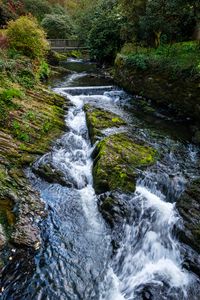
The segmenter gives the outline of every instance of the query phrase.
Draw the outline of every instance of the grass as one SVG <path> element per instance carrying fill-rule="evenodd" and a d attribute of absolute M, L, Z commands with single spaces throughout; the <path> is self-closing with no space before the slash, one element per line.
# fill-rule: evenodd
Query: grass
<path fill-rule="evenodd" d="M 179 75 L 187 77 L 200 77 L 200 43 L 193 41 L 188 42 L 177 43 L 172 45 L 167 45 L 161 46 L 157 49 L 151 48 L 136 47 L 135 45 L 130 44 L 126 45 L 122 48 L 121 55 L 123 59 L 126 64 L 132 67 L 133 66 L 140 69 L 145 70 L 149 68 L 153 68 L 158 70 L 167 71 L 177 76 Z"/>

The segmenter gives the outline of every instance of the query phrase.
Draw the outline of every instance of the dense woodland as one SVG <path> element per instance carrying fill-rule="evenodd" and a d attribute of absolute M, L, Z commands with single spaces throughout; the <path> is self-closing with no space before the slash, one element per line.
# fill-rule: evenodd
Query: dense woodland
<path fill-rule="evenodd" d="M 62 0 L 58 1 L 50 0 L 2 0 L 0 4 L 0 25 L 3 29 L 11 19 L 16 19 L 20 16 L 30 14 L 36 17 L 38 21 L 45 30 L 49 38 L 77 38 L 83 40 L 90 48 L 91 52 L 91 56 L 100 61 L 113 59 L 119 49 L 126 43 L 131 43 L 138 46 L 153 47 L 158 47 L 161 45 L 172 44 L 176 42 L 190 41 L 195 39 L 199 39 L 200 31 L 200 9 L 198 1 L 192 0 L 167 0 L 157 1 L 137 0 L 133 1 L 125 0 L 97 0 L 93 1 L 89 0 L 80 1 L 76 0 L 66 1 Z"/>

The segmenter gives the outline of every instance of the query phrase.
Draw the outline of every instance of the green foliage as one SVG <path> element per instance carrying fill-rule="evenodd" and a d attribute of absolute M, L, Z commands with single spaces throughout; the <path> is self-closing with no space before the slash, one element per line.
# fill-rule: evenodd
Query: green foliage
<path fill-rule="evenodd" d="M 46 120 L 43 125 L 43 128 L 42 129 L 44 133 L 50 132 L 48 131 L 52 128 L 52 124 L 51 120 Z"/>
<path fill-rule="evenodd" d="M 30 110 L 26 112 L 24 116 L 24 119 L 27 120 L 32 121 L 36 119 L 36 115 L 34 111 Z"/>
<path fill-rule="evenodd" d="M 5 102 L 0 99 L 0 126 L 4 126 L 6 124 L 8 116 L 8 112 L 9 112 L 8 108 L 5 103 Z"/>
<path fill-rule="evenodd" d="M 13 133 L 16 137 L 17 139 L 25 142 L 29 142 L 30 140 L 29 134 L 23 130 L 22 130 L 19 122 L 15 120 L 12 123 L 12 129 Z"/>
<path fill-rule="evenodd" d="M 18 51 L 24 55 L 25 55 L 31 58 L 42 58 L 48 48 L 48 44 L 45 38 L 45 34 L 38 24 L 35 18 L 28 16 L 23 16 L 21 17 L 15 21 L 10 21 L 8 25 L 7 35 L 9 39 L 10 48 Z"/>
<path fill-rule="evenodd" d="M 181 43 L 178 43 L 171 45 L 162 46 L 156 49 L 152 48 L 144 48 L 136 47 L 134 51 L 126 53 L 126 55 L 122 52 L 121 58 L 127 66 L 134 67 L 144 70 L 148 68 L 163 71 L 167 70 L 176 77 L 180 75 L 186 77 L 190 76 L 196 78 L 194 77 L 200 76 L 200 71 L 199 67 L 200 63 L 200 57 L 199 44 L 196 42 L 185 42 Z M 119 56 L 116 61 L 118 64 L 120 60 Z"/>
<path fill-rule="evenodd" d="M 154 45 L 159 46 L 162 42 L 181 41 L 191 39 L 195 26 L 199 21 L 199 14 L 198 1 L 192 0 L 154 0 L 150 1 L 146 0 L 119 0 L 119 5 L 123 15 L 126 20 L 122 33 L 126 41 L 145 41 L 149 45 Z"/>
<path fill-rule="evenodd" d="M 7 123 L 8 116 L 11 109 L 16 108 L 16 105 L 12 102 L 13 98 L 21 98 L 23 97 L 23 93 L 19 90 L 14 88 L 10 88 L 8 89 L 4 89 L 4 90 L 0 92 L 0 125 L 3 126 Z"/>
<path fill-rule="evenodd" d="M 49 77 L 50 71 L 49 66 L 43 59 L 42 62 L 40 64 L 37 76 L 38 76 L 39 80 L 44 81 Z"/>
<path fill-rule="evenodd" d="M 44 18 L 45 14 L 51 13 L 51 5 L 47 2 L 49 1 L 43 0 L 23 0 L 24 5 L 26 13 L 30 13 L 40 21 Z"/>
<path fill-rule="evenodd" d="M 30 89 L 34 87 L 37 82 L 36 77 L 32 70 L 25 69 L 20 72 L 19 71 L 16 77 L 16 81 L 25 88 L 28 89 Z"/>
<path fill-rule="evenodd" d="M 102 63 L 104 61 L 112 63 L 117 52 L 120 47 L 121 43 L 120 35 L 121 21 L 120 16 L 114 6 L 113 6 L 111 1 L 107 2 L 103 1 L 96 11 L 95 16 L 92 23 L 92 27 L 89 34 L 88 43 L 90 50 L 91 57 Z"/>
<path fill-rule="evenodd" d="M 1 93 L 0 94 L 0 99 L 5 102 L 8 106 L 12 105 L 12 99 L 16 97 L 17 98 L 21 98 L 23 97 L 23 93 L 19 90 L 14 88 L 9 88 L 11 89 L 6 89 Z"/>
<path fill-rule="evenodd" d="M 46 31 L 49 38 L 59 38 L 63 39 L 68 38 L 72 35 L 73 31 L 73 28 L 72 23 L 68 15 L 56 14 L 47 14 L 44 19 L 43 19 L 41 24 Z"/>

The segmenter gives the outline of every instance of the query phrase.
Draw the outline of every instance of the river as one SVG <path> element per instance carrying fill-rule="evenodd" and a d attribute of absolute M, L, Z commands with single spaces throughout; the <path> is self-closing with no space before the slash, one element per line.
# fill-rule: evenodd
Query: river
<path fill-rule="evenodd" d="M 69 60 L 68 65 L 74 72 L 53 81 L 51 88 L 68 99 L 65 118 L 66 126 L 66 133 L 56 141 L 51 151 L 40 158 L 35 163 L 35 167 L 50 162 L 56 170 L 62 171 L 66 181 L 66 186 L 55 183 L 50 184 L 34 174 L 31 169 L 27 169 L 26 173 L 35 189 L 39 191 L 49 213 L 48 217 L 40 223 L 43 240 L 42 247 L 30 261 L 31 254 L 19 254 L 19 260 L 9 269 L 4 281 L 4 292 L 1 299 L 40 300 L 68 300 L 117 300 L 134 299 L 139 300 L 146 299 L 161 300 L 200 299 L 200 282 L 196 275 L 184 269 L 184 260 L 182 246 L 174 236 L 174 226 L 181 221 L 175 207 L 175 202 L 184 190 L 187 181 L 197 177 L 199 173 L 199 148 L 188 142 L 190 135 L 186 124 L 174 120 L 168 115 L 164 115 L 163 111 L 153 110 L 150 114 L 151 104 L 145 108 L 141 97 L 129 95 L 113 84 L 112 80 L 104 76 L 93 64 L 75 60 Z M 158 163 L 140 174 L 135 193 L 127 195 L 121 193 L 120 197 L 129 197 L 130 210 L 135 214 L 128 224 L 124 224 L 122 230 L 122 238 L 118 251 L 113 256 L 111 238 L 111 230 L 98 210 L 98 199 L 93 188 L 92 167 L 92 160 L 91 155 L 94 148 L 90 143 L 83 106 L 87 103 L 115 113 L 122 117 L 128 125 L 122 128 L 105 130 L 105 134 L 109 135 L 119 131 L 127 131 L 144 140 L 160 152 Z"/>

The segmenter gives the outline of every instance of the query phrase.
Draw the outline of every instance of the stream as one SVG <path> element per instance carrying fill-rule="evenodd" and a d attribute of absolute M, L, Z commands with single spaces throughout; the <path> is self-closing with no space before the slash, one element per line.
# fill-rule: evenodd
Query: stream
<path fill-rule="evenodd" d="M 29 256 L 25 257 L 21 255 L 18 262 L 13 266 L 4 281 L 4 292 L 0 299 L 41 300 L 134 300 L 165 300 L 200 300 L 200 281 L 198 277 L 184 268 L 183 244 L 179 243 L 174 234 L 174 226 L 181 221 L 174 204 L 184 190 L 187 182 L 197 177 L 199 173 L 199 148 L 189 142 L 190 134 L 187 124 L 172 119 L 162 111 L 152 108 L 151 103 L 146 107 L 141 97 L 128 94 L 118 87 L 114 85 L 111 79 L 106 77 L 98 70 L 94 64 L 74 60 L 70 60 L 67 66 L 74 71 L 70 74 L 53 80 L 51 88 L 68 99 L 68 108 L 65 115 L 66 131 L 64 135 L 54 143 L 51 152 L 44 155 L 35 162 L 35 166 L 50 162 L 56 170 L 63 172 L 66 186 L 55 183 L 48 183 L 43 179 L 33 173 L 31 169 L 27 169 L 26 173 L 35 189 L 39 191 L 49 213 L 48 217 L 40 223 L 43 240 L 42 247 L 30 263 Z M 122 239 L 117 252 L 113 255 L 111 230 L 98 210 L 98 199 L 93 188 L 92 167 L 93 162 L 91 156 L 94 149 L 90 142 L 83 107 L 86 103 L 115 113 L 127 122 L 127 126 L 119 128 L 111 128 L 104 131 L 106 136 L 118 132 L 127 132 L 147 142 L 159 152 L 160 156 L 156 164 L 141 172 L 137 183 L 136 192 L 128 195 L 120 193 L 119 197 L 128 199 L 134 216 L 128 224 L 124 223 L 122 230 Z"/>

